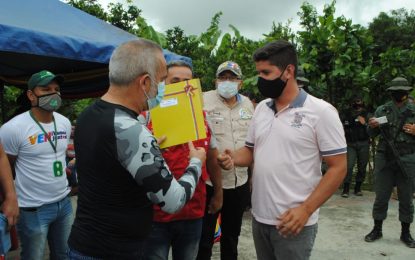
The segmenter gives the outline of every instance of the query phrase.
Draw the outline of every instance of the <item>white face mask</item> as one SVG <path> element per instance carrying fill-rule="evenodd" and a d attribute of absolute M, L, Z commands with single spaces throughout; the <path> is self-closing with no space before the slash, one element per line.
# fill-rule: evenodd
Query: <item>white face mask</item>
<path fill-rule="evenodd" d="M 226 99 L 232 98 L 234 96 L 238 93 L 238 88 L 239 82 L 228 81 L 224 81 L 222 82 L 218 82 L 217 89 L 219 95 Z"/>

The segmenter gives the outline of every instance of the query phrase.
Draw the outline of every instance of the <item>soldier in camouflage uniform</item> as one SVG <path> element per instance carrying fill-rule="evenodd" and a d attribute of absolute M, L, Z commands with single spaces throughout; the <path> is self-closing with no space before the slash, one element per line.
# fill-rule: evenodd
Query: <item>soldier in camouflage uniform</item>
<path fill-rule="evenodd" d="M 402 226 L 401 241 L 411 248 L 415 248 L 415 242 L 411 236 L 410 231 L 410 224 L 413 220 L 413 216 L 414 212 L 412 199 L 415 162 L 415 108 L 414 104 L 407 102 L 409 92 L 412 88 L 406 79 L 401 77 L 396 77 L 389 85 L 390 87 L 386 90 L 390 93 L 392 100 L 377 108 L 374 117 L 369 119 L 368 133 L 372 137 L 379 135 L 380 137 L 375 160 L 375 188 L 376 196 L 373 208 L 374 228 L 369 234 L 365 236 L 365 241 L 372 242 L 382 237 L 382 221 L 386 219 L 389 199 L 394 185 L 398 187 L 399 211 L 399 218 Z M 394 146 L 399 158 L 396 159 L 388 142 Z M 382 122 L 381 117 L 386 117 L 387 122 Z M 400 159 L 401 166 L 398 164 Z"/>

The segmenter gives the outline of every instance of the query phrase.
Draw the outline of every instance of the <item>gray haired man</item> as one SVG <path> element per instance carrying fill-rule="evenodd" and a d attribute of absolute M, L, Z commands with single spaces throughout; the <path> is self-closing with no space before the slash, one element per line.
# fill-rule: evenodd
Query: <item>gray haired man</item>
<path fill-rule="evenodd" d="M 166 64 L 161 48 L 153 42 L 145 40 L 135 40 L 120 45 L 112 54 L 109 65 L 109 73 L 110 87 L 103 97 L 85 110 L 78 118 L 75 136 L 76 157 L 79 177 L 79 192 L 77 213 L 69 239 L 70 255 L 71 259 L 80 259 L 84 257 L 112 259 L 142 259 L 145 240 L 150 232 L 153 212 L 153 204 L 159 205 L 163 211 L 170 213 L 180 210 L 193 195 L 197 183 L 201 174 L 201 167 L 206 157 L 204 149 L 194 148 L 193 144 L 189 142 L 189 162 L 182 177 L 176 181 L 166 164 L 156 140 L 152 135 L 136 118 L 141 111 L 148 110 L 156 97 L 158 86 L 163 85 L 166 77 Z"/>

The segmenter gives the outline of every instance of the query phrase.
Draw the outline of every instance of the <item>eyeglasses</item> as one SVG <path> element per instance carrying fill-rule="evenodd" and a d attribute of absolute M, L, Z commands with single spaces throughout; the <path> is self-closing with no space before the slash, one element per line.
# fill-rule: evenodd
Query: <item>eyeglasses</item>
<path fill-rule="evenodd" d="M 240 80 L 238 77 L 226 76 L 219 76 L 216 78 L 220 81 L 235 81 Z"/>

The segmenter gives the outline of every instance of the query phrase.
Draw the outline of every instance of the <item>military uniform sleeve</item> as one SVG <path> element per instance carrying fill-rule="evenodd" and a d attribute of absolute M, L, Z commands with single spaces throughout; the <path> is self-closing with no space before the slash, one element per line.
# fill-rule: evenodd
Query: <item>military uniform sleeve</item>
<path fill-rule="evenodd" d="M 196 158 L 192 158 L 182 177 L 178 181 L 173 177 L 162 155 L 156 140 L 152 135 L 147 128 L 140 124 L 137 120 L 124 118 L 122 121 L 116 119 L 115 130 L 118 158 L 120 162 L 128 171 L 139 185 L 143 186 L 147 193 L 148 198 L 155 204 L 159 205 L 164 212 L 173 213 L 179 211 L 185 204 L 192 197 L 199 178 L 201 174 L 201 161 Z"/>

